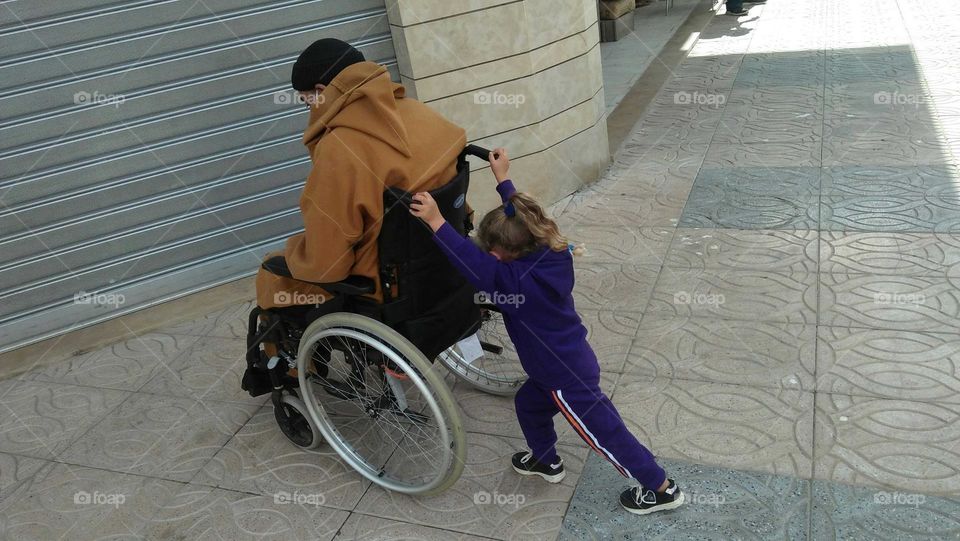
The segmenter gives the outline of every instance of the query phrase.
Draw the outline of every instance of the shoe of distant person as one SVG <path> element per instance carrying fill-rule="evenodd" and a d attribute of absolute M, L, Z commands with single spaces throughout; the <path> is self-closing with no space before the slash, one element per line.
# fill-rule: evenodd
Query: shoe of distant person
<path fill-rule="evenodd" d="M 727 10 L 725 14 L 727 15 L 734 16 L 742 16 L 748 14 L 748 10 L 740 8 L 742 9 L 738 10 Z"/>

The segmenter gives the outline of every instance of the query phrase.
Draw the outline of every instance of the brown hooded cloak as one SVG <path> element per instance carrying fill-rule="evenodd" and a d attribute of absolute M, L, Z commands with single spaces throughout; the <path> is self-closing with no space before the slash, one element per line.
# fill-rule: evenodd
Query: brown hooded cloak
<path fill-rule="evenodd" d="M 383 212 L 383 191 L 388 187 L 397 187 L 409 192 L 432 190 L 445 184 L 455 176 L 457 156 L 466 144 L 465 132 L 422 103 L 405 97 L 404 87 L 391 81 L 387 69 L 373 62 L 361 62 L 349 66 L 339 73 L 321 93 L 319 102 L 311 107 L 308 127 L 304 131 L 303 142 L 310 151 L 312 167 L 300 200 L 305 232 L 289 237 L 283 252 L 293 276 L 315 282 L 335 282 L 353 274 L 373 278 L 377 285 L 375 300 L 382 301 L 378 272 L 377 243 Z M 296 304 L 301 295 L 326 295 L 323 290 L 300 281 L 276 276 L 260 268 L 256 281 L 258 306 L 268 308 Z"/>

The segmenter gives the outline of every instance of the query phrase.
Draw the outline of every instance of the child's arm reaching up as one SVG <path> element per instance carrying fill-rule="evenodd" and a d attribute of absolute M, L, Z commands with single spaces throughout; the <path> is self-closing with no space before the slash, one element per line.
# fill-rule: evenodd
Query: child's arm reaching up
<path fill-rule="evenodd" d="M 509 168 L 509 161 L 507 152 L 505 148 L 498 148 L 493 151 L 491 151 L 488 158 L 492 172 L 493 172 L 497 182 L 497 190 L 501 197 L 503 204 L 509 203 L 510 198 L 516 191 L 511 180 L 507 176 Z"/>

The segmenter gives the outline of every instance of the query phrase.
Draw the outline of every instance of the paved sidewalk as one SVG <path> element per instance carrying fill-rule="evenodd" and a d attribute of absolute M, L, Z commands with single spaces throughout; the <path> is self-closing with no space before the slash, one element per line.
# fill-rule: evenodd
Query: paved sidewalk
<path fill-rule="evenodd" d="M 334 539 L 655 539 L 944 539 L 960 537 L 960 165 L 960 74 L 953 57 L 960 38 L 960 5 L 952 0 L 771 0 L 741 19 L 717 15 L 643 118 L 603 180 L 559 205 L 559 222 L 566 235 L 589 246 L 578 266 L 577 302 L 605 371 L 603 385 L 640 439 L 651 446 L 688 491 L 689 505 L 666 515 L 641 518 L 619 512 L 615 497 L 625 483 L 557 420 L 568 477 L 552 486 L 508 472 L 508 456 L 524 446 L 509 399 L 483 395 L 447 378 L 463 410 L 471 449 L 462 479 L 442 496 L 417 499 L 386 493 L 348 468 L 326 447 L 313 454 L 296 450 L 278 431 L 267 399 L 250 399 L 239 389 L 249 302 L 0 383 L 0 537 L 14 539 Z M 275 503 L 276 493 L 323 494 L 322 506 Z M 477 503 L 480 493 L 514 496 L 503 505 Z"/>

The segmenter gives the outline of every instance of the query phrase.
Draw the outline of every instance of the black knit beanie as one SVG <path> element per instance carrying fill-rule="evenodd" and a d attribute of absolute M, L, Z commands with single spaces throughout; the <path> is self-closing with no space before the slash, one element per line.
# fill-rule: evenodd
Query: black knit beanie
<path fill-rule="evenodd" d="M 343 69 L 351 65 L 365 60 L 362 53 L 349 44 L 340 40 L 332 38 L 325 38 L 314 42 L 300 54 L 292 69 L 291 81 L 294 89 L 300 91 L 306 91 L 314 89 L 316 84 L 328 85 Z"/>

